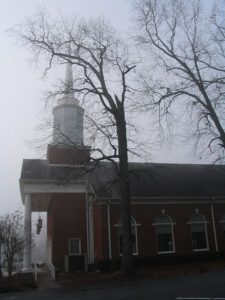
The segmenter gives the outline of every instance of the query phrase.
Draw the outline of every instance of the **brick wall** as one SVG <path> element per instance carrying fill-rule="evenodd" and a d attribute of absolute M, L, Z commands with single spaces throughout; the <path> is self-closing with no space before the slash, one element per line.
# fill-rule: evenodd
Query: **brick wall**
<path fill-rule="evenodd" d="M 174 227 L 175 254 L 180 255 L 188 255 L 193 254 L 191 232 L 191 225 L 188 223 L 191 217 L 195 212 L 196 208 L 198 209 L 199 213 L 205 216 L 207 222 L 207 231 L 209 247 L 209 252 L 215 252 L 216 250 L 211 211 L 209 203 L 201 204 L 197 203 L 195 204 L 179 204 L 139 205 L 132 205 L 132 215 L 140 226 L 137 226 L 138 247 L 139 255 L 144 256 L 153 256 L 158 255 L 157 248 L 157 240 L 155 226 L 151 225 L 155 222 L 156 217 L 162 214 L 162 210 L 164 210 L 166 215 L 170 216 L 175 224 Z M 112 205 L 110 209 L 111 219 L 111 229 L 112 251 L 112 257 L 119 257 L 118 234 L 118 229 L 115 225 L 119 221 L 121 214 L 120 215 L 121 210 L 120 205 Z M 225 204 L 214 204 L 214 211 L 219 252 L 225 250 L 225 237 L 221 221 L 224 214 L 225 216 Z"/>
<path fill-rule="evenodd" d="M 49 145 L 48 148 L 47 158 L 51 164 L 62 164 L 81 165 L 85 165 L 89 163 L 90 159 L 90 148 L 84 146 L 76 147 L 67 147 L 69 148 L 58 147 L 53 145 Z"/>
<path fill-rule="evenodd" d="M 69 238 L 81 238 L 81 254 L 87 254 L 87 238 L 86 215 L 86 199 L 85 194 L 66 194 L 53 194 L 51 202 L 50 212 L 49 210 L 48 215 L 48 235 L 52 235 L 52 249 L 53 247 L 52 256 L 53 264 L 62 270 L 64 270 L 64 257 L 69 254 Z"/>
<path fill-rule="evenodd" d="M 106 206 L 102 206 L 97 203 L 95 203 L 93 208 L 94 220 L 94 237 L 95 257 L 96 261 L 97 261 L 108 258 L 109 253 L 108 240 L 108 235 L 107 214 L 107 208 Z"/>
<path fill-rule="evenodd" d="M 157 216 L 161 215 L 163 210 L 166 215 L 170 216 L 174 224 L 175 255 L 188 255 L 193 254 L 192 245 L 191 226 L 188 222 L 197 209 L 206 218 L 207 224 L 207 232 L 210 252 L 215 252 L 215 242 L 210 203 L 193 203 L 194 199 L 191 203 L 179 204 L 132 204 L 131 209 L 132 215 L 135 219 L 137 224 L 138 252 L 140 256 L 156 256 L 165 254 L 158 254 L 157 245 L 156 229 L 153 224 Z M 87 253 L 87 239 L 85 194 L 56 194 L 52 196 L 52 200 L 48 215 L 48 236 L 53 238 L 53 264 L 64 270 L 64 256 L 68 254 L 68 242 L 69 238 L 81 238 L 82 255 Z M 94 250 L 96 262 L 98 261 L 109 258 L 108 222 L 107 215 L 107 205 L 102 205 L 97 201 L 93 205 L 94 227 Z M 121 208 L 119 204 L 110 205 L 112 257 L 114 258 L 119 256 L 118 227 L 115 226 L 118 222 L 121 216 Z M 225 250 L 225 237 L 223 229 L 223 224 L 220 222 L 225 214 L 225 204 L 214 204 L 214 212 L 219 252 Z"/>

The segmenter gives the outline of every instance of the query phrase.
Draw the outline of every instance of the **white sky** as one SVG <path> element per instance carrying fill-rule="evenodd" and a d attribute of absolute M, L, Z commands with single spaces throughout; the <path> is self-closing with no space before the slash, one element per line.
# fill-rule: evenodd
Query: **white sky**
<path fill-rule="evenodd" d="M 1 105 L 0 132 L 1 145 L 0 152 L 0 215 L 21 207 L 21 201 L 19 187 L 19 180 L 21 167 L 23 158 L 40 158 L 40 154 L 35 152 L 28 142 L 35 138 L 36 133 L 35 128 L 38 125 L 41 118 L 41 110 L 43 106 L 42 97 L 42 92 L 48 87 L 50 82 L 53 82 L 52 78 L 47 78 L 44 82 L 40 79 L 42 74 L 29 61 L 29 53 L 22 48 L 15 44 L 15 40 L 6 33 L 7 29 L 11 28 L 14 24 L 22 22 L 26 16 L 30 16 L 34 14 L 38 6 L 45 6 L 52 16 L 58 13 L 69 15 L 74 14 L 78 16 L 103 16 L 110 20 L 116 29 L 126 31 L 132 26 L 131 21 L 132 15 L 131 0 L 47 0 L 43 1 L 37 0 L 0 0 L 0 39 L 1 43 L 0 52 L 0 101 Z M 192 157 L 188 149 L 175 146 L 176 150 L 172 149 L 165 149 L 159 152 L 157 151 L 151 156 L 153 161 L 162 162 L 197 162 L 196 158 Z M 64 78 L 64 69 L 62 69 L 62 78 Z"/>

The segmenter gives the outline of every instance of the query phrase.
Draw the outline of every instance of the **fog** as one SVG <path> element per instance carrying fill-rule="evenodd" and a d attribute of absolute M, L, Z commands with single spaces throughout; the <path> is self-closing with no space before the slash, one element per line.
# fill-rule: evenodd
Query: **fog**
<path fill-rule="evenodd" d="M 20 193 L 19 184 L 19 180 L 22 163 L 23 158 L 44 158 L 45 151 L 40 152 L 35 149 L 33 141 L 37 134 L 37 127 L 41 121 L 43 113 L 43 91 L 50 89 L 56 79 L 64 78 L 65 69 L 62 67 L 61 74 L 50 73 L 43 80 L 40 68 L 31 62 L 31 54 L 24 49 L 21 45 L 17 44 L 8 30 L 17 24 L 23 22 L 25 17 L 34 15 L 38 7 L 44 5 L 51 16 L 60 15 L 76 15 L 80 17 L 91 17 L 103 16 L 111 22 L 116 29 L 126 34 L 132 27 L 132 1 L 128 0 L 78 0 L 74 1 L 70 0 L 50 0 L 46 1 L 32 0 L 2 0 L 0 6 L 0 38 L 1 42 L 0 53 L 0 99 L 1 107 L 0 130 L 1 145 L 0 154 L 1 159 L 0 178 L 0 198 L 1 204 L 0 215 L 14 210 L 19 208 L 23 210 Z M 152 162 L 191 162 L 195 163 L 207 162 L 207 158 L 201 159 L 193 154 L 189 145 L 170 145 L 168 144 L 154 149 L 154 144 L 151 148 L 151 153 L 150 157 Z M 45 228 L 38 239 L 45 239 Z M 33 216 L 33 223 L 36 223 L 37 214 Z"/>

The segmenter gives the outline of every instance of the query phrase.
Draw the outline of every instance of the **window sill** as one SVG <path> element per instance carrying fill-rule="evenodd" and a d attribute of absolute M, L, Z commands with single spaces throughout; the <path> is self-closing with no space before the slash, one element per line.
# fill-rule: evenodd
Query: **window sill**
<path fill-rule="evenodd" d="M 174 249 L 173 251 L 165 251 L 157 252 L 157 254 L 170 254 L 175 253 Z"/>
<path fill-rule="evenodd" d="M 193 249 L 193 252 L 205 252 L 210 250 L 207 248 L 205 249 Z"/>
<path fill-rule="evenodd" d="M 134 256 L 138 256 L 140 254 L 136 253 L 131 254 Z M 120 255 L 119 253 L 120 257 L 122 256 L 121 252 Z"/>

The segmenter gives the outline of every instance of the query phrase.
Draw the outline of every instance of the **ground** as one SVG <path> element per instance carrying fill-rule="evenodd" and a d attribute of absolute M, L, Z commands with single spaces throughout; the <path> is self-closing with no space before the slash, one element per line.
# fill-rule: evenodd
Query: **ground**
<path fill-rule="evenodd" d="M 225 300 L 225 287 L 224 283 L 225 279 L 225 270 L 221 271 L 215 271 L 202 274 L 197 274 L 178 277 L 154 280 L 146 279 L 135 281 L 124 282 L 116 285 L 107 283 L 107 285 L 99 286 L 70 288 L 60 287 L 56 288 L 38 289 L 34 291 L 16 293 L 0 294 L 0 300 L 75 300 L 121 300 L 136 300 L 134 299 L 143 300 L 186 300 L 205 299 L 203 300 L 216 299 Z"/>
<path fill-rule="evenodd" d="M 29 291 L 22 291 L 15 293 L 4 293 L 0 294 L 0 300 L 57 300 L 88 299 L 95 300 L 127 299 L 131 300 L 136 299 L 140 300 L 144 299 L 153 300 L 184 300 L 205 299 L 203 300 L 216 299 L 225 300 L 225 261 L 215 261 L 213 262 L 207 262 L 196 264 L 186 264 L 174 266 L 160 267 L 147 267 L 138 269 L 135 278 L 128 281 L 121 278 L 120 273 L 102 273 L 98 272 L 92 273 L 77 273 L 70 275 L 61 275 L 58 281 L 49 286 L 45 285 Z"/>
<path fill-rule="evenodd" d="M 198 263 L 190 263 L 177 265 L 157 266 L 149 266 L 138 268 L 136 271 L 135 278 L 132 279 L 136 281 L 145 279 L 154 280 L 188 275 L 195 274 L 203 273 L 218 270 L 225 270 L 225 260 L 218 260 Z M 96 285 L 100 286 L 109 284 L 117 284 L 122 282 L 126 282 L 126 279 L 122 278 L 119 272 L 109 272 L 103 273 L 99 272 L 89 273 L 81 273 L 77 273 L 69 274 L 70 273 L 60 274 L 58 278 L 58 282 L 61 286 L 68 287 L 84 287 L 92 285 Z"/>

